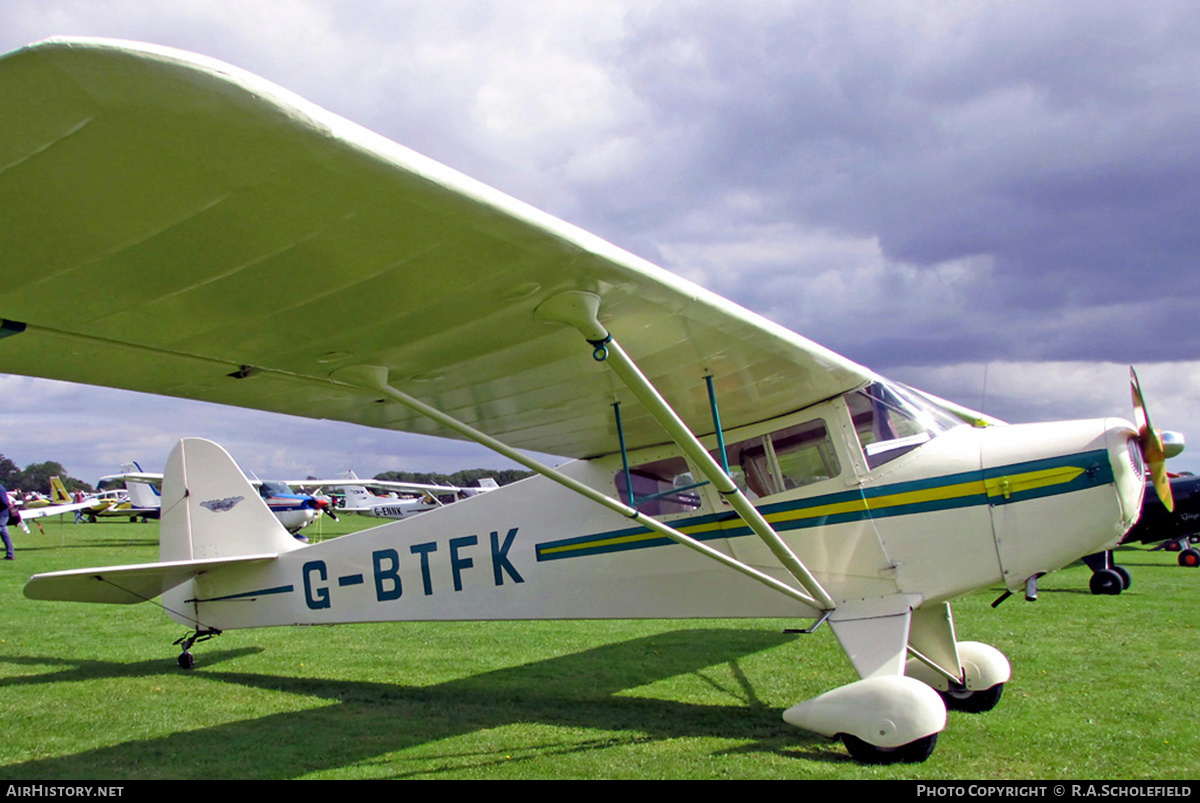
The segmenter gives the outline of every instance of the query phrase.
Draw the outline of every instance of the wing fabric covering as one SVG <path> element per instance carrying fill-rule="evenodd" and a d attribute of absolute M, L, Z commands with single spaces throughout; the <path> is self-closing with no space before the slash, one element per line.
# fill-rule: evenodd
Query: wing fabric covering
<path fill-rule="evenodd" d="M 602 321 L 697 433 L 713 431 L 703 376 L 712 373 L 727 428 L 772 418 L 858 386 L 873 376 L 861 366 L 584 232 L 319 108 L 261 79 L 216 61 L 152 46 L 102 40 L 49 40 L 0 57 L 0 94 L 6 119 L 0 137 L 0 243 L 5 279 L 0 291 L 0 370 L 429 434 L 448 434 L 409 410 L 328 379 L 338 369 L 356 365 L 385 366 L 392 385 L 518 448 L 576 458 L 616 451 L 612 401 L 629 399 L 576 331 L 536 321 L 532 312 L 543 300 L 568 289 L 599 294 Z M 666 440 L 657 425 L 633 402 L 621 408 L 630 449 Z"/>

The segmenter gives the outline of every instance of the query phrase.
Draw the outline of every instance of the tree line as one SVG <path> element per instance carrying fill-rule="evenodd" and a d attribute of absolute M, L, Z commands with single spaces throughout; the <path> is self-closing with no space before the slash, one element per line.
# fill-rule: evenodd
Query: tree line
<path fill-rule="evenodd" d="M 0 484 L 9 490 L 33 491 L 49 495 L 51 491 L 50 478 L 56 476 L 60 478 L 68 491 L 78 490 L 89 493 L 93 491 L 92 485 L 69 476 L 66 470 L 60 463 L 53 461 L 29 464 L 25 469 L 21 469 L 10 459 L 0 453 Z"/>

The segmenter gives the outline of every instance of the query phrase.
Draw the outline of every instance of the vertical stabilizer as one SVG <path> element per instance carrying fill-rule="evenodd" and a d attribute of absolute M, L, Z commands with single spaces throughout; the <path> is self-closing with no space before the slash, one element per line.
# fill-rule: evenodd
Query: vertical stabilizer
<path fill-rule="evenodd" d="M 284 552 L 303 547 L 286 531 L 230 456 L 220 445 L 204 439 L 188 438 L 179 442 L 168 459 L 163 479 L 160 542 L 160 561 L 198 560 Z"/>
<path fill-rule="evenodd" d="M 145 481 L 137 481 L 126 478 L 125 487 L 129 495 L 129 500 L 133 507 L 144 510 L 154 510 L 161 508 L 161 493 L 153 482 Z M 121 465 L 122 471 L 127 474 L 142 473 L 140 465 L 134 462 Z"/>
<path fill-rule="evenodd" d="M 59 477 L 55 476 L 50 478 L 52 494 L 52 504 L 63 504 L 72 502 L 73 500 Z"/>
<path fill-rule="evenodd" d="M 380 501 L 369 492 L 365 486 L 357 485 L 348 485 L 338 488 L 343 492 L 345 500 L 344 505 L 345 509 L 353 511 L 362 511 L 369 510 L 372 506 Z"/>

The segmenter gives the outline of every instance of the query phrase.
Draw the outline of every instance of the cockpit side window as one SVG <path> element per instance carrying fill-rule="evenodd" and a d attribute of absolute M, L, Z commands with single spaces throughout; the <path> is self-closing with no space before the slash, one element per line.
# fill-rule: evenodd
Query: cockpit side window
<path fill-rule="evenodd" d="M 615 477 L 615 484 L 621 501 L 634 507 L 641 513 L 654 516 L 667 515 L 694 511 L 702 505 L 699 486 L 705 484 L 695 482 L 686 459 L 681 456 L 651 462 L 631 467 L 629 474 L 632 481 L 633 499 L 630 500 L 629 485 L 624 471 L 618 471 Z"/>
<path fill-rule="evenodd" d="M 741 490 L 751 499 L 764 497 L 833 477 L 840 473 L 840 465 L 824 420 L 816 419 L 765 435 L 737 442 L 726 447 L 730 473 Z"/>
<path fill-rule="evenodd" d="M 824 419 L 815 419 L 770 433 L 725 445 L 729 474 L 750 500 L 765 497 L 837 476 L 842 469 Z M 657 516 L 691 512 L 700 508 L 703 502 L 700 488 L 708 482 L 694 476 L 687 460 L 682 455 L 630 466 L 628 481 L 624 469 L 617 470 L 614 480 L 619 499 L 645 514 Z M 720 466 L 723 461 L 715 450 L 712 455 Z"/>
<path fill-rule="evenodd" d="M 901 386 L 876 382 L 861 390 L 848 394 L 845 398 L 869 468 L 874 468 L 895 459 L 920 446 L 941 432 L 962 423 L 935 408 L 916 393 Z"/>

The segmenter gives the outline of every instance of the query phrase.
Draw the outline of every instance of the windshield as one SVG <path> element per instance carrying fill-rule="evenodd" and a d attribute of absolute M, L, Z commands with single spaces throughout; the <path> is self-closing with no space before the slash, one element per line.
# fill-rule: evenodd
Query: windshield
<path fill-rule="evenodd" d="M 964 423 L 935 405 L 918 392 L 899 383 L 889 382 L 876 382 L 863 389 L 850 394 L 846 397 L 852 418 L 870 468 L 875 468 L 916 448 L 942 432 Z"/>

